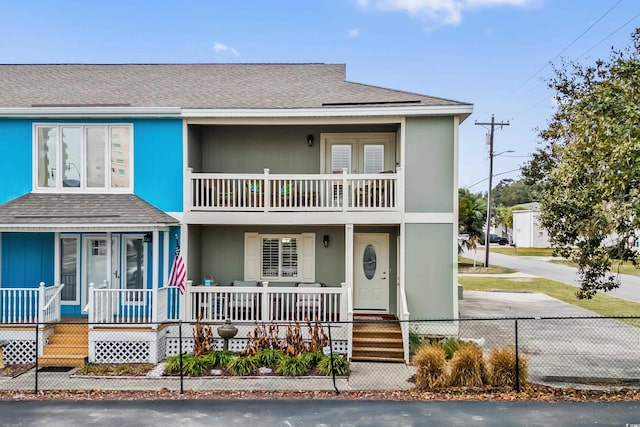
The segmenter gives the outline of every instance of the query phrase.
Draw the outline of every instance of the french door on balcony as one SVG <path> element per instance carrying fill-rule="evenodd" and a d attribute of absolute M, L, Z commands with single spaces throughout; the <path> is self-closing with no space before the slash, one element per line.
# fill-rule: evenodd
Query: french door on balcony
<path fill-rule="evenodd" d="M 324 149 L 323 156 L 323 173 L 342 173 L 344 168 L 349 173 L 367 174 L 378 173 L 385 171 L 391 171 L 395 169 L 395 133 L 340 133 L 338 134 L 323 134 L 321 138 Z"/>

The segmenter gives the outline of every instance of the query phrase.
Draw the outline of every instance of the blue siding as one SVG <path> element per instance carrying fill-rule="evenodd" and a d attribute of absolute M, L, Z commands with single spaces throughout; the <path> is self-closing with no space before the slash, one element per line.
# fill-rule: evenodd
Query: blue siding
<path fill-rule="evenodd" d="M 2 233 L 2 286 L 6 288 L 38 287 L 40 282 L 43 281 L 50 286 L 54 280 L 54 233 Z"/>
<path fill-rule="evenodd" d="M 34 123 L 132 123 L 134 131 L 134 193 L 163 211 L 174 212 L 182 212 L 183 198 L 183 176 L 182 119 L 89 120 L 15 119 L 0 119 L 0 180 L 3 184 L 0 188 L 0 204 L 32 191 L 33 163 L 32 155 L 33 141 L 32 129 Z"/>
<path fill-rule="evenodd" d="M 183 173 L 182 120 L 140 120 L 134 122 L 134 148 L 135 174 L 134 178 L 135 194 L 160 209 L 167 212 L 181 212 L 183 205 Z"/>
<path fill-rule="evenodd" d="M 32 133 L 32 124 L 30 120 L 10 119 L 0 119 L 0 160 L 0 194 L 0 204 L 23 195 L 31 191 L 32 185 L 32 148 L 33 144 Z"/>

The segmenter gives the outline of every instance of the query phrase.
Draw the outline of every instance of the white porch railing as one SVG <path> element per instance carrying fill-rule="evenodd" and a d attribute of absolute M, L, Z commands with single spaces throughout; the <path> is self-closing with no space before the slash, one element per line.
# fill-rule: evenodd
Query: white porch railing
<path fill-rule="evenodd" d="M 408 364 L 410 362 L 409 335 L 409 324 L 410 314 L 408 308 L 406 296 L 405 289 L 398 284 L 397 287 L 398 292 L 397 303 L 397 311 L 400 322 L 403 340 L 403 346 L 405 362 Z"/>
<path fill-rule="evenodd" d="M 64 286 L 63 284 L 47 287 L 41 282 L 39 288 L 4 288 L 0 289 L 0 324 L 11 323 L 45 323 L 59 321 L 61 317 L 60 308 L 60 292 Z"/>
<path fill-rule="evenodd" d="M 202 321 L 209 322 L 219 322 L 228 319 L 234 322 L 301 322 L 305 320 L 325 322 L 336 322 L 346 320 L 346 300 L 347 292 L 346 288 L 340 287 L 307 288 L 297 287 L 269 287 L 265 281 L 262 287 L 202 286 L 187 286 L 186 293 L 187 314 L 186 321 L 196 321 L 200 316 Z"/>
<path fill-rule="evenodd" d="M 370 210 L 397 211 L 398 187 L 398 173 L 364 174 L 349 174 L 344 170 L 342 174 L 270 174 L 269 169 L 265 169 L 263 174 L 236 174 L 194 173 L 188 168 L 187 179 L 190 184 L 189 196 L 190 200 L 190 210 L 195 211 L 223 210 L 240 211 L 349 211 Z"/>

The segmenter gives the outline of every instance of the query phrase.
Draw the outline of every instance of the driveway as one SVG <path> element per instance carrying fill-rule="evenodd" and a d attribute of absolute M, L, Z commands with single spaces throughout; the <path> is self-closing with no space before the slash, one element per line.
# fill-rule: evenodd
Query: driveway
<path fill-rule="evenodd" d="M 552 385 L 564 385 L 568 382 L 584 385 L 631 386 L 640 386 L 640 365 L 637 358 L 640 353 L 640 320 L 635 327 L 616 319 L 597 317 L 590 311 L 559 301 L 544 294 L 532 293 L 489 292 L 465 291 L 463 300 L 459 301 L 460 319 L 460 333 L 461 337 L 476 340 L 486 349 L 508 346 L 513 347 L 516 340 L 516 321 L 512 318 L 519 317 L 517 321 L 518 350 L 527 360 L 530 379 L 535 382 Z M 552 312 L 554 317 L 548 318 Z"/>

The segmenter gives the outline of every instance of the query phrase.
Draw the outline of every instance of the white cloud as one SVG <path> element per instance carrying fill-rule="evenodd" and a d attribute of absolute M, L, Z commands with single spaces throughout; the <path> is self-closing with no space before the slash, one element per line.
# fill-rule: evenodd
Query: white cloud
<path fill-rule="evenodd" d="M 359 36 L 360 34 L 360 30 L 357 28 L 353 28 L 348 31 L 348 37 L 351 38 L 355 38 Z"/>
<path fill-rule="evenodd" d="M 463 13 L 469 10 L 504 6 L 517 7 L 528 7 L 539 4 L 541 0 L 355 0 L 358 5 L 364 8 L 371 7 L 385 11 L 401 11 L 405 12 L 411 16 L 422 18 L 436 23 L 450 25 L 459 25 L 462 21 Z"/>
<path fill-rule="evenodd" d="M 240 55 L 238 51 L 235 48 L 227 46 L 226 44 L 218 42 L 214 42 L 213 50 L 217 53 L 228 53 L 236 57 L 239 57 Z"/>

